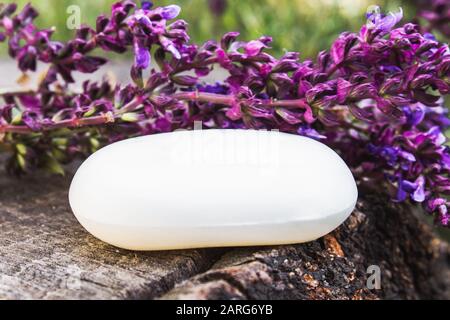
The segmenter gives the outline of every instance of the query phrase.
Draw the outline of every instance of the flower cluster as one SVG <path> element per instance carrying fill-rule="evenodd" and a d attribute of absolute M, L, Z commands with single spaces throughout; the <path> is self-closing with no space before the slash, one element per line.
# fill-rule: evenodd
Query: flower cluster
<path fill-rule="evenodd" d="M 430 32 L 436 30 L 440 33 L 447 38 L 450 38 L 450 2 L 447 0 L 422 0 L 418 2 L 419 8 L 418 17 L 424 19 L 428 22 L 424 27 L 424 32 Z"/>
<path fill-rule="evenodd" d="M 396 27 L 402 17 L 402 11 L 385 15 L 373 13 L 358 33 L 345 32 L 339 36 L 328 51 L 320 52 L 315 60 L 300 60 L 299 52 L 288 52 L 279 59 L 269 54 L 272 38 L 266 36 L 250 41 L 241 41 L 237 32 L 226 33 L 219 42 L 211 41 L 198 45 L 190 42 L 185 21 L 176 19 L 181 9 L 176 5 L 154 8 L 149 1 L 138 7 L 133 1 L 124 0 L 113 5 L 110 17 L 100 16 L 94 29 L 83 25 L 72 40 L 62 44 L 51 39 L 52 30 L 38 30 L 32 22 L 38 13 L 29 5 L 16 15 L 14 5 L 3 5 L 0 10 L 0 40 L 7 41 L 10 53 L 22 71 L 34 70 L 38 61 L 49 66 L 36 91 L 2 92 L 4 103 L 0 108 L 1 146 L 12 153 L 8 168 L 14 172 L 23 172 L 38 167 L 45 167 L 62 174 L 62 165 L 78 157 L 84 157 L 105 144 L 130 137 L 193 128 L 196 121 L 201 121 L 206 128 L 273 129 L 321 140 L 341 154 L 360 181 L 390 192 L 394 201 L 420 203 L 443 226 L 449 226 L 448 206 L 450 157 L 444 134 L 450 123 L 443 101 L 450 91 L 450 52 L 448 46 L 439 42 L 430 34 L 422 34 L 417 26 L 411 23 Z M 92 73 L 107 61 L 92 54 L 94 49 L 123 53 L 131 49 L 135 57 L 130 73 L 132 85 L 113 85 L 107 80 L 100 83 L 84 82 L 81 92 L 75 92 L 71 86 L 73 71 Z M 216 68 L 222 68 L 227 75 L 223 82 L 208 83 L 203 79 Z"/>

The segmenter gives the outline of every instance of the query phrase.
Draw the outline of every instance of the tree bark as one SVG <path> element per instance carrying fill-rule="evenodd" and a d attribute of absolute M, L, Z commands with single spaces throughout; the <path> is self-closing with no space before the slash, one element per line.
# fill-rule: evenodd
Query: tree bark
<path fill-rule="evenodd" d="M 160 252 L 130 252 L 112 247 L 94 238 L 82 229 L 70 211 L 67 198 L 70 176 L 65 178 L 37 174 L 17 180 L 0 173 L 0 299 L 156 299 L 393 299 L 450 298 L 450 253 L 448 244 L 436 237 L 432 228 L 425 223 L 417 209 L 393 204 L 380 194 L 362 190 L 357 208 L 347 222 L 332 234 L 311 243 L 272 247 L 207 249 Z M 372 265 L 379 266 L 381 271 L 381 290 L 369 290 L 367 268 Z"/>
<path fill-rule="evenodd" d="M 268 248 L 247 248 L 230 250 L 225 254 L 207 271 L 184 282 L 163 297 L 167 299 L 365 299 L 448 299 L 450 286 L 450 253 L 448 244 L 436 237 L 431 227 L 415 214 L 414 209 L 393 204 L 380 194 L 363 194 L 360 198 L 357 208 L 343 226 L 321 239 L 310 243 Z M 381 288 L 370 290 L 367 285 L 367 281 L 372 273 L 367 273 L 369 266 L 379 266 L 381 273 Z"/>

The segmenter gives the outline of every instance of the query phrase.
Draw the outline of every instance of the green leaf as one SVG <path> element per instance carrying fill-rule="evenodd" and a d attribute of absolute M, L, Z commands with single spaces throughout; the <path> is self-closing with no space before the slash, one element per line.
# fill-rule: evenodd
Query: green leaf
<path fill-rule="evenodd" d="M 53 144 L 57 146 L 64 147 L 67 145 L 68 141 L 68 139 L 66 138 L 59 137 L 57 138 L 53 138 Z"/>
<path fill-rule="evenodd" d="M 16 125 L 21 123 L 22 119 L 22 112 L 16 108 L 13 108 L 12 111 L 12 119 L 11 124 Z"/>
<path fill-rule="evenodd" d="M 26 168 L 26 161 L 24 156 L 18 153 L 17 156 L 16 154 L 18 164 L 22 170 L 25 170 Z"/>
<path fill-rule="evenodd" d="M 49 155 L 46 160 L 45 166 L 51 173 L 58 174 L 64 176 L 65 174 L 65 172 L 63 168 L 59 162 L 52 156 Z"/>
<path fill-rule="evenodd" d="M 91 145 L 92 151 L 94 152 L 99 149 L 100 145 L 100 141 L 99 143 L 98 139 L 94 138 L 90 138 L 89 140 Z"/>
<path fill-rule="evenodd" d="M 95 114 L 96 110 L 96 109 L 97 108 L 93 107 L 82 115 L 84 116 L 82 117 L 86 118 L 91 116 Z"/>
<path fill-rule="evenodd" d="M 21 143 L 17 143 L 19 144 L 16 144 L 16 149 L 18 153 L 24 156 L 26 155 L 27 151 L 27 149 L 25 145 Z"/>
<path fill-rule="evenodd" d="M 66 153 L 63 151 L 59 149 L 55 148 L 53 148 L 52 153 L 53 157 L 58 161 L 64 161 L 62 160 L 66 159 Z"/>

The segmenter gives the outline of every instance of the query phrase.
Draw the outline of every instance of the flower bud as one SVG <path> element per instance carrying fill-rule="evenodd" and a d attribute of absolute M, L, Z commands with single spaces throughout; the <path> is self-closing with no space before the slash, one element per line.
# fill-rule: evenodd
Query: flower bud
<path fill-rule="evenodd" d="M 126 113 L 121 116 L 121 120 L 127 122 L 135 122 L 139 121 L 139 115 L 136 113 Z"/>

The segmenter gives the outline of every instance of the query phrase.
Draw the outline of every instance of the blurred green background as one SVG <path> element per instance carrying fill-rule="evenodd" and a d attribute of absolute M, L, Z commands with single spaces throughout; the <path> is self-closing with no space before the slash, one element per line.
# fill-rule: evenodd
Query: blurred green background
<path fill-rule="evenodd" d="M 357 31 L 364 22 L 364 16 L 368 6 L 376 4 L 381 6 L 383 11 L 390 11 L 397 10 L 401 6 L 405 13 L 405 20 L 414 17 L 415 9 L 411 1 L 397 0 L 286 0 L 154 0 L 155 5 L 179 4 L 182 8 L 181 18 L 189 22 L 192 37 L 194 41 L 201 41 L 220 38 L 222 34 L 228 31 L 240 31 L 243 39 L 249 40 L 257 38 L 262 35 L 269 35 L 274 37 L 273 49 L 275 54 L 281 54 L 285 50 L 300 51 L 303 57 L 311 57 L 321 50 L 328 48 L 333 39 L 341 32 L 346 30 Z M 33 1 L 19 0 L 15 2 L 21 7 L 30 1 L 41 12 L 37 22 L 40 27 L 56 26 L 55 39 L 63 40 L 68 38 L 74 33 L 65 26 L 68 15 L 65 10 L 71 5 L 79 5 L 81 9 L 81 21 L 90 25 L 95 25 L 95 18 L 102 13 L 108 14 L 111 6 L 116 0 L 43 0 Z M 226 3 L 225 9 L 222 3 Z"/>

